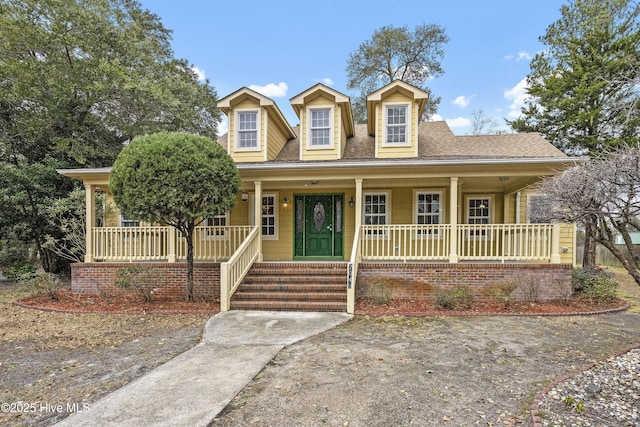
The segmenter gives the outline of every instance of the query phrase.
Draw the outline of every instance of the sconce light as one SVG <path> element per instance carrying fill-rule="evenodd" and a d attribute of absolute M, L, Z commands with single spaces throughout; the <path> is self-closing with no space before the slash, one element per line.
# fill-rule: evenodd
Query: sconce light
<path fill-rule="evenodd" d="M 242 193 L 241 198 L 243 202 L 247 202 L 249 197 L 248 193 Z"/>
<path fill-rule="evenodd" d="M 353 197 L 351 197 L 348 202 L 350 207 L 353 207 L 354 205 L 354 201 Z"/>
<path fill-rule="evenodd" d="M 286 196 L 285 197 L 282 202 L 282 207 L 286 209 L 288 207 L 289 203 L 289 202 Z"/>

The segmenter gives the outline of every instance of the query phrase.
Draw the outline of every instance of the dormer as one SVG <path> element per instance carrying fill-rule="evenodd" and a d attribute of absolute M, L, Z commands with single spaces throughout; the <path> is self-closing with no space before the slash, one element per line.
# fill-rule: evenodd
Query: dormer
<path fill-rule="evenodd" d="M 346 140 L 354 135 L 355 131 L 350 101 L 349 97 L 322 84 L 318 84 L 290 99 L 292 106 L 300 121 L 299 150 L 299 160 L 336 160 L 343 157 Z"/>
<path fill-rule="evenodd" d="M 367 96 L 367 128 L 369 135 L 375 137 L 375 158 L 409 158 L 418 156 L 418 124 L 426 105 L 429 95 L 428 93 L 403 81 L 396 80 Z"/>
<path fill-rule="evenodd" d="M 246 86 L 218 101 L 217 106 L 228 118 L 227 151 L 235 162 L 257 162 L 273 160 L 288 140 L 296 137 L 295 133 L 274 101 L 247 87 Z"/>

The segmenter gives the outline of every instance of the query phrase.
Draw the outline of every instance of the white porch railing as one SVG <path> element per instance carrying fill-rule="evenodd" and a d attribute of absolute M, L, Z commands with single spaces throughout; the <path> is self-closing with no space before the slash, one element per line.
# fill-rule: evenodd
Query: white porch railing
<path fill-rule="evenodd" d="M 446 225 L 363 225 L 360 236 L 360 247 L 362 259 L 367 260 L 447 260 L 449 256 L 450 233 L 451 227 Z"/>
<path fill-rule="evenodd" d="M 220 311 L 228 311 L 230 308 L 230 302 L 231 298 L 241 282 L 253 264 L 260 257 L 260 252 L 261 226 L 254 226 L 246 239 L 229 259 L 228 261 L 220 264 Z"/>
<path fill-rule="evenodd" d="M 169 233 L 173 231 L 171 227 L 157 226 L 151 226 L 147 227 L 99 227 L 93 228 L 93 252 L 95 260 L 114 261 L 131 261 L 162 260 L 167 259 L 169 252 Z"/>
<path fill-rule="evenodd" d="M 558 259 L 558 242 L 559 226 L 551 224 L 489 224 L 479 225 L 457 224 L 455 236 L 451 236 L 451 226 L 447 224 L 441 225 L 363 225 L 358 243 L 362 260 L 418 261 L 423 260 L 449 260 L 452 238 L 456 239 L 457 256 L 459 260 L 549 262 Z"/>
<path fill-rule="evenodd" d="M 133 261 L 168 260 L 172 257 L 179 259 L 186 259 L 186 240 L 181 237 L 175 238 L 178 234 L 174 227 L 166 226 L 148 226 L 146 227 L 99 227 L 93 228 L 93 254 L 95 260 L 108 261 Z M 252 226 L 226 226 L 224 227 L 196 227 L 194 235 L 194 259 L 201 261 L 216 261 L 229 259 L 251 231 Z"/>
<path fill-rule="evenodd" d="M 193 240 L 194 260 L 201 260 L 216 261 L 229 259 L 251 231 L 253 226 L 204 226 L 195 228 Z M 186 239 L 183 237 L 178 238 L 177 253 L 177 259 L 186 259 L 187 253 Z"/>
<path fill-rule="evenodd" d="M 495 224 L 477 225 L 459 224 L 457 228 L 458 236 L 458 255 L 460 260 L 486 260 L 513 261 L 537 261 L 550 262 L 552 254 L 552 246 L 553 224 Z"/>
<path fill-rule="evenodd" d="M 360 241 L 361 229 L 356 229 L 354 237 L 354 243 L 352 249 L 351 257 L 348 265 L 347 278 L 347 314 L 354 314 L 355 308 L 356 282 L 358 267 L 362 257 L 361 254 Z"/>

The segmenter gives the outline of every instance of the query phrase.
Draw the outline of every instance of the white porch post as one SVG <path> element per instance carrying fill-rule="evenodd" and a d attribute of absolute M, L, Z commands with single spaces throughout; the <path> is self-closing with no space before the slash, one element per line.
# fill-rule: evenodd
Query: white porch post
<path fill-rule="evenodd" d="M 262 181 L 255 181 L 254 184 L 255 189 L 254 220 L 254 224 L 261 228 L 262 220 Z M 260 232 L 258 238 L 258 254 L 257 262 L 263 262 L 262 243 L 262 232 Z"/>
<path fill-rule="evenodd" d="M 93 229 L 95 226 L 95 214 L 96 210 L 95 201 L 95 191 L 93 185 L 85 183 L 86 199 L 85 203 L 86 207 L 86 222 L 85 226 L 86 240 L 86 250 L 84 260 L 84 262 L 89 263 L 94 261 L 93 247 Z"/>
<path fill-rule="evenodd" d="M 355 180 L 356 184 L 355 205 L 355 229 L 357 230 L 361 227 L 362 223 L 362 210 L 363 208 L 362 203 L 363 203 L 362 199 L 363 179 L 359 178 Z"/>
<path fill-rule="evenodd" d="M 458 210 L 457 206 L 458 202 L 458 177 L 450 177 L 450 196 L 449 194 L 450 201 L 450 246 L 449 263 L 456 263 L 459 261 L 457 245 L 458 233 L 457 234 L 458 214 Z"/>
<path fill-rule="evenodd" d="M 168 250 L 167 260 L 169 263 L 173 263 L 177 262 L 177 229 L 174 227 L 169 227 L 168 235 L 169 239 L 168 244 L 169 245 Z"/>
<path fill-rule="evenodd" d="M 552 244 L 550 260 L 551 264 L 561 264 L 560 247 L 560 228 L 561 228 L 559 223 L 554 223 L 552 229 Z"/>

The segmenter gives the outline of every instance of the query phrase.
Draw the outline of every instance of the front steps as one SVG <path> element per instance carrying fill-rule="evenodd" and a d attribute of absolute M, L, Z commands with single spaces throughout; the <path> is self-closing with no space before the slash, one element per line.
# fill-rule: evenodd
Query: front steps
<path fill-rule="evenodd" d="M 347 262 L 264 262 L 254 264 L 249 272 L 231 299 L 231 309 L 244 310 L 261 310 L 346 312 L 347 291 L 346 287 L 347 273 Z"/>

